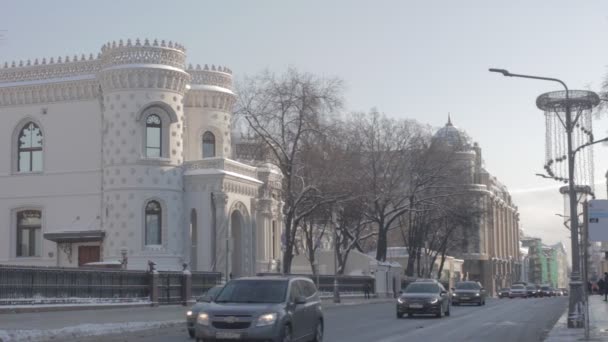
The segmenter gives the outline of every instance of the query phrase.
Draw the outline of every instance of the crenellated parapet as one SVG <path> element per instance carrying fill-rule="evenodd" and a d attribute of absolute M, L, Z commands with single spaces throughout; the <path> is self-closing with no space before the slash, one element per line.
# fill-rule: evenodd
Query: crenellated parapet
<path fill-rule="evenodd" d="M 185 99 L 185 106 L 189 107 L 214 109 L 226 112 L 231 112 L 235 101 L 235 97 L 233 91 L 232 71 L 226 67 L 211 65 L 211 68 L 207 65 L 194 67 L 191 64 L 186 71 L 191 75 L 190 89 Z"/>
<path fill-rule="evenodd" d="M 109 91 L 131 89 L 152 89 L 167 90 L 184 94 L 190 81 L 190 75 L 185 72 L 185 49 L 181 44 L 155 40 L 151 42 L 147 39 L 142 42 L 137 38 L 133 43 L 130 39 L 125 42 L 121 40 L 105 44 L 102 48 L 101 59 L 102 66 L 98 76 L 104 91 Z"/>
<path fill-rule="evenodd" d="M 212 65 L 211 67 L 204 65 L 204 68 L 197 64 L 195 68 L 190 64 L 186 71 L 192 76 L 191 84 L 196 85 L 208 85 L 221 87 L 229 90 L 233 90 L 232 77 L 232 70 L 225 67 Z"/>
<path fill-rule="evenodd" d="M 0 86 L 7 86 L 6 83 L 10 83 L 16 86 L 24 82 L 56 80 L 63 78 L 72 78 L 86 76 L 93 76 L 100 68 L 100 55 L 94 58 L 93 54 L 89 54 L 88 58 L 83 54 L 79 57 L 76 55 L 71 58 L 69 56 L 54 58 L 52 57 L 47 60 L 46 58 L 15 62 L 5 62 L 3 68 L 0 69 Z"/>
<path fill-rule="evenodd" d="M 110 42 L 103 45 L 101 49 L 101 57 L 103 68 L 105 69 L 123 65 L 151 64 L 155 64 L 177 68 L 182 70 L 185 69 L 185 48 L 181 45 L 170 41 L 167 43 L 163 40 L 159 43 L 156 39 L 151 42 L 146 38 L 142 43 L 139 38 L 133 42 L 129 39 L 124 42 L 122 40 Z"/>

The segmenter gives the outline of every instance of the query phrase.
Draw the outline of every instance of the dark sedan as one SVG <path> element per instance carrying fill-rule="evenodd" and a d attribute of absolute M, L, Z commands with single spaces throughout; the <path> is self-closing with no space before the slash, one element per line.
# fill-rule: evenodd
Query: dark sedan
<path fill-rule="evenodd" d="M 442 284 L 436 281 L 427 281 L 423 282 L 416 282 L 409 284 L 397 300 L 396 307 L 396 314 L 397 318 L 401 318 L 406 313 L 410 318 L 415 314 L 433 314 L 440 318 L 444 316 L 450 316 L 450 297 Z"/>
<path fill-rule="evenodd" d="M 458 305 L 466 303 L 477 304 L 478 306 L 485 305 L 486 295 L 486 291 L 479 282 L 469 281 L 465 281 L 456 283 L 454 290 L 453 288 L 452 301 L 453 305 Z"/>
<path fill-rule="evenodd" d="M 501 298 L 509 298 L 510 288 L 503 288 L 498 291 L 498 297 Z"/>
<path fill-rule="evenodd" d="M 555 296 L 555 293 L 552 287 L 548 286 L 541 286 L 540 293 L 540 297 L 550 297 Z"/>
<path fill-rule="evenodd" d="M 528 286 L 526 286 L 527 296 L 529 298 L 534 297 L 538 297 L 538 291 L 536 287 L 537 286 L 530 285 Z"/>

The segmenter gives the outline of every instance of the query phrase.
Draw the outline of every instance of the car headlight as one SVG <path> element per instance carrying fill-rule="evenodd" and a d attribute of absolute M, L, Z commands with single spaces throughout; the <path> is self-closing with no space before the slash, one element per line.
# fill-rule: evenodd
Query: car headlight
<path fill-rule="evenodd" d="M 194 313 L 190 310 L 186 312 L 186 315 L 189 317 L 191 317 L 193 314 Z"/>
<path fill-rule="evenodd" d="M 475 293 L 475 296 L 480 296 L 480 294 L 479 293 Z"/>
<path fill-rule="evenodd" d="M 258 319 L 256 326 L 258 327 L 271 325 L 275 323 L 277 319 L 277 313 L 269 313 L 261 315 Z"/>
<path fill-rule="evenodd" d="M 399 304 L 401 304 L 405 303 L 405 299 L 404 299 L 400 297 L 397 299 L 397 300 Z"/>
<path fill-rule="evenodd" d="M 453 297 L 457 297 L 459 295 L 457 293 L 453 293 L 452 295 Z"/>
<path fill-rule="evenodd" d="M 204 313 L 199 313 L 198 317 L 197 318 L 197 323 L 204 326 L 209 326 L 210 320 L 209 321 L 209 316 L 208 314 L 203 312 Z"/>
<path fill-rule="evenodd" d="M 437 298 L 433 298 L 435 299 L 431 299 L 429 302 L 430 304 L 434 304 L 438 303 L 439 299 Z"/>

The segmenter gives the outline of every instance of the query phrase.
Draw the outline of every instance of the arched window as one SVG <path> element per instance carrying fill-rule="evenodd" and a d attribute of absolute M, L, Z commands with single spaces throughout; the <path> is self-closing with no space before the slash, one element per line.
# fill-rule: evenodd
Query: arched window
<path fill-rule="evenodd" d="M 159 202 L 155 201 L 151 201 L 147 203 L 145 210 L 145 245 L 162 245 L 161 233 L 162 211 Z"/>
<path fill-rule="evenodd" d="M 146 119 L 146 156 L 153 158 L 160 158 L 162 155 L 162 122 L 159 116 L 155 114 L 149 114 Z"/>
<path fill-rule="evenodd" d="M 24 210 L 17 212 L 17 228 L 16 232 L 17 240 L 16 257 L 40 257 L 41 255 L 42 244 L 41 233 L 41 210 Z"/>
<path fill-rule="evenodd" d="M 208 131 L 203 134 L 203 158 L 206 158 L 215 157 L 215 138 L 214 134 Z"/>
<path fill-rule="evenodd" d="M 18 155 L 17 172 L 38 172 L 42 171 L 42 155 L 43 139 L 42 132 L 36 124 L 32 122 L 28 122 L 21 130 L 18 137 Z"/>

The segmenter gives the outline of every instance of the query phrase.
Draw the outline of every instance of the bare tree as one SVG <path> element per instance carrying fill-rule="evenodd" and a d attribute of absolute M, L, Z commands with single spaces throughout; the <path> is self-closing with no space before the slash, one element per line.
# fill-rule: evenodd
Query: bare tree
<path fill-rule="evenodd" d="M 414 121 L 390 119 L 373 109 L 369 114 L 355 114 L 348 123 L 351 136 L 350 145 L 359 156 L 358 178 L 364 187 L 362 191 L 365 217 L 373 226 L 376 230 L 377 239 L 376 260 L 385 261 L 388 244 L 388 232 L 395 227 L 398 219 L 410 209 L 409 196 L 404 186 L 407 182 L 407 170 L 411 153 L 424 147 L 430 136 L 423 126 Z"/>
<path fill-rule="evenodd" d="M 255 77 L 247 79 L 243 85 L 239 87 L 239 96 L 236 114 L 244 117 L 255 136 L 268 150 L 272 160 L 280 170 L 283 177 L 282 196 L 284 203 L 283 209 L 285 242 L 283 258 L 283 272 L 290 273 L 297 231 L 301 220 L 312 213 L 316 208 L 328 202 L 318 187 L 314 178 L 304 177 L 306 166 L 303 162 L 301 153 L 305 142 L 312 142 L 324 136 L 327 119 L 331 117 L 342 104 L 341 97 L 342 83 L 339 79 L 320 78 L 308 73 L 301 73 L 294 69 L 289 69 L 283 74 L 278 76 L 267 71 Z"/>

